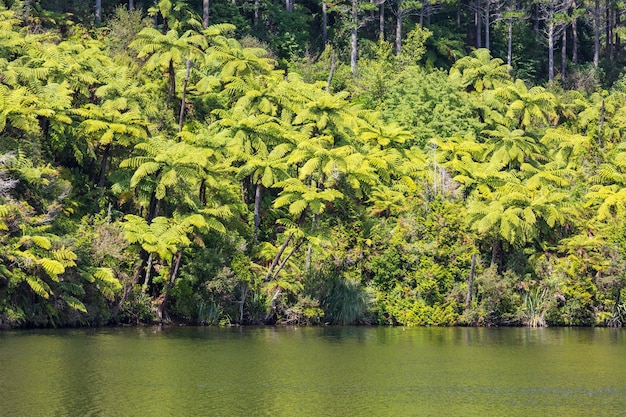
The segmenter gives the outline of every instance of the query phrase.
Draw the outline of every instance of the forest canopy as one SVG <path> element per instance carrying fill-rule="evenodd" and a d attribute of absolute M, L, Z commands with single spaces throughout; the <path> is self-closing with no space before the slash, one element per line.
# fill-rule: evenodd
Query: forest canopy
<path fill-rule="evenodd" d="M 622 325 L 624 320 L 626 177 L 625 117 L 626 89 L 621 73 L 620 6 L 595 3 L 482 3 L 382 2 L 309 3 L 156 1 L 37 2 L 0 1 L 0 327 L 103 325 L 128 323 L 255 324 L 520 325 Z"/>

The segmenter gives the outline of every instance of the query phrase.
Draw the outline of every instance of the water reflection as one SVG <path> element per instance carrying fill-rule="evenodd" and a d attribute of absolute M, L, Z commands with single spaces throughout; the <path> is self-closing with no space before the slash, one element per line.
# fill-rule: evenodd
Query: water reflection
<path fill-rule="evenodd" d="M 505 415 L 509 416 L 548 415 L 562 416 L 619 415 L 626 407 L 623 370 L 626 363 L 626 342 L 623 330 L 614 329 L 440 328 L 329 327 L 159 328 L 37 331 L 0 333 L 0 416 L 74 415 L 127 416 L 134 415 L 296 415 L 300 416 L 399 415 Z"/>

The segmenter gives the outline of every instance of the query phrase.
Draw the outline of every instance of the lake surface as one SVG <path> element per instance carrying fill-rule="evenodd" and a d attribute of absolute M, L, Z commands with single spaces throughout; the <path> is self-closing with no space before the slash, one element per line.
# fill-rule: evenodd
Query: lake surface
<path fill-rule="evenodd" d="M 432 328 L 342 327 L 292 327 L 208 328 L 181 327 L 177 328 L 117 328 L 68 330 L 0 331 L 0 416 L 421 416 L 626 416 L 626 332 L 617 329 Z"/>

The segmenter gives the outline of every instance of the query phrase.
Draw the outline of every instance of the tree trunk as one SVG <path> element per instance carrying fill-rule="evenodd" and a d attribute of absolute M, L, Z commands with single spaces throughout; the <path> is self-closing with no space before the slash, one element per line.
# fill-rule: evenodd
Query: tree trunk
<path fill-rule="evenodd" d="M 179 132 L 182 132 L 186 104 L 185 99 L 186 101 L 186 93 L 188 82 L 190 76 L 191 62 L 190 58 L 187 58 L 186 63 L 186 73 L 184 81 L 181 102 L 181 106 L 179 116 Z"/>
<path fill-rule="evenodd" d="M 168 95 L 166 101 L 166 107 L 169 107 L 170 104 L 176 88 L 175 73 L 174 65 L 172 60 L 170 60 L 168 67 L 169 86 Z"/>
<path fill-rule="evenodd" d="M 96 24 L 98 24 L 102 23 L 102 4 L 101 0 L 96 0 L 96 5 L 95 14 Z"/>
<path fill-rule="evenodd" d="M 466 297 L 466 301 L 465 308 L 468 309 L 470 308 L 472 299 L 472 292 L 474 276 L 476 261 L 476 254 L 472 255 L 471 267 L 468 282 L 468 289 Z"/>
<path fill-rule="evenodd" d="M 600 5 L 599 0 L 595 0 L 594 15 L 594 53 L 593 58 L 594 68 L 597 69 L 599 68 L 599 62 L 600 40 Z"/>
<path fill-rule="evenodd" d="M 402 0 L 398 0 L 398 7 L 396 23 L 395 50 L 397 56 L 401 53 L 402 43 L 402 23 L 403 15 L 402 4 Z"/>
<path fill-rule="evenodd" d="M 611 12 L 610 1 L 606 0 L 605 20 L 606 42 L 606 48 L 608 49 L 608 53 L 609 61 L 612 61 L 613 55 L 613 50 L 612 27 L 612 23 Z"/>
<path fill-rule="evenodd" d="M 260 182 L 256 186 L 255 196 L 254 209 L 254 220 L 253 218 L 254 226 L 254 243 L 256 244 L 258 243 L 258 239 L 260 223 L 260 208 L 262 197 L 263 186 Z"/>
<path fill-rule="evenodd" d="M 210 5 L 209 0 L 203 0 L 203 28 L 205 28 L 206 29 L 209 25 L 210 16 L 209 7 Z"/>
<path fill-rule="evenodd" d="M 286 11 L 289 12 L 293 12 L 294 8 L 294 0 L 285 0 Z"/>
<path fill-rule="evenodd" d="M 477 48 L 482 48 L 482 29 L 481 24 L 482 20 L 481 15 L 481 10 L 482 6 L 481 4 L 481 0 L 476 0 L 475 22 L 476 30 L 476 44 Z"/>
<path fill-rule="evenodd" d="M 548 25 L 548 70 L 549 82 L 553 81 L 554 75 L 554 22 L 550 22 Z"/>
<path fill-rule="evenodd" d="M 491 262 L 490 266 L 492 267 L 497 264 L 498 259 L 499 247 L 499 240 L 496 236 L 492 244 L 492 253 Z"/>
<path fill-rule="evenodd" d="M 358 39 L 357 37 L 358 15 L 357 0 L 351 0 L 352 8 L 352 18 L 351 41 L 351 50 L 350 61 L 351 71 L 354 77 L 357 73 L 357 43 Z"/>
<path fill-rule="evenodd" d="M 567 35 L 566 37 L 567 31 L 563 30 L 562 36 L 561 47 L 561 82 L 562 86 L 565 82 L 566 74 L 566 64 L 567 58 L 566 51 L 567 39 Z"/>
<path fill-rule="evenodd" d="M 129 11 L 133 11 L 135 9 L 134 0 L 129 0 L 128 3 L 128 7 Z"/>
<path fill-rule="evenodd" d="M 324 47 L 327 44 L 328 40 L 327 36 L 328 32 L 328 17 L 327 4 L 325 0 L 323 0 L 322 3 L 322 37 Z"/>
<path fill-rule="evenodd" d="M 151 252 L 148 257 L 148 259 L 146 263 L 145 278 L 141 288 L 141 292 L 145 294 L 147 292 L 150 282 L 150 277 L 151 273 L 152 265 L 153 254 Z"/>
<path fill-rule="evenodd" d="M 491 11 L 490 8 L 491 4 L 491 0 L 486 0 L 485 19 L 485 47 L 486 49 L 490 49 L 490 15 Z"/>
<path fill-rule="evenodd" d="M 269 321 L 275 313 L 276 309 L 276 302 L 282 291 L 282 287 L 278 287 L 274 295 L 270 301 L 270 304 L 268 312 L 265 317 L 264 320 L 265 323 L 268 323 Z"/>
<path fill-rule="evenodd" d="M 170 292 L 173 287 L 179 268 L 183 252 L 182 249 L 177 253 L 175 260 L 172 271 L 171 271 L 168 284 L 161 302 L 157 310 L 157 316 L 160 322 L 169 321 L 167 310 L 167 304 L 169 301 Z"/>
<path fill-rule="evenodd" d="M 577 22 L 577 18 L 573 18 L 571 23 L 572 33 L 572 62 L 575 64 L 579 63 L 578 62 L 578 43 Z M 575 0 L 574 2 L 573 0 L 572 5 L 573 10 L 577 10 L 577 5 Z"/>
<path fill-rule="evenodd" d="M 507 63 L 510 69 L 512 65 L 512 34 L 513 18 L 511 17 L 509 18 L 508 27 L 508 34 L 507 55 Z"/>
<path fill-rule="evenodd" d="M 241 296 L 239 310 L 239 325 L 243 324 L 244 309 L 246 297 L 248 289 L 248 287 L 247 283 L 242 283 Z"/>
<path fill-rule="evenodd" d="M 300 247 L 304 241 L 305 240 L 301 238 L 287 255 L 280 263 L 276 268 L 273 274 L 272 275 L 271 279 L 274 280 L 276 279 L 280 271 L 283 269 L 287 262 L 291 257 Z"/>
<path fill-rule="evenodd" d="M 278 264 L 282 255 L 286 249 L 293 236 L 294 235 L 288 235 L 283 243 L 279 249 L 278 253 L 277 254 L 273 260 L 265 276 L 263 281 L 266 282 L 270 281 L 273 275 L 274 270 Z"/>
<path fill-rule="evenodd" d="M 385 38 L 384 34 L 385 20 L 385 3 L 383 2 L 379 7 L 379 40 L 383 42 Z"/>

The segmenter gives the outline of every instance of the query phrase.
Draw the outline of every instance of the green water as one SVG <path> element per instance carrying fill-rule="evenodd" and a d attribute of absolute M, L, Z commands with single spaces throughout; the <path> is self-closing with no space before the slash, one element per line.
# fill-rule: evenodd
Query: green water
<path fill-rule="evenodd" d="M 347 327 L 283 328 L 263 327 L 259 328 L 150 328 L 0 332 L 0 416 L 401 416 L 626 416 L 626 332 L 612 329 L 551 329 L 401 328 Z"/>

